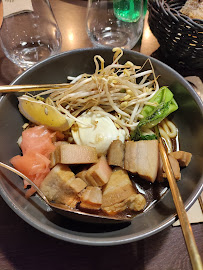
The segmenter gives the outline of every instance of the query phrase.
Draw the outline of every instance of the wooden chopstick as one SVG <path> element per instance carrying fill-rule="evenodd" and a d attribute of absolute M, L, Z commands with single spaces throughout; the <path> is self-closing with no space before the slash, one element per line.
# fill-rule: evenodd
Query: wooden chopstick
<path fill-rule="evenodd" d="M 177 212 L 181 226 L 185 240 L 188 251 L 192 265 L 193 269 L 196 270 L 203 270 L 201 258 L 199 254 L 195 240 L 190 223 L 189 222 L 187 214 L 180 194 L 171 166 L 165 149 L 163 143 L 162 139 L 159 133 L 158 126 L 156 128 L 156 133 L 158 137 L 159 144 L 159 148 L 161 156 L 165 170 L 169 184 L 174 202 Z"/>
<path fill-rule="evenodd" d="M 199 199 L 198 197 L 199 203 L 202 211 L 203 213 L 203 192 L 202 192 L 199 197 Z"/>
<path fill-rule="evenodd" d="M 42 91 L 52 89 L 60 89 L 70 87 L 70 84 L 66 83 L 61 83 L 63 84 L 49 84 L 31 85 L 8 85 L 0 86 L 0 93 L 20 92 L 40 91 Z"/>

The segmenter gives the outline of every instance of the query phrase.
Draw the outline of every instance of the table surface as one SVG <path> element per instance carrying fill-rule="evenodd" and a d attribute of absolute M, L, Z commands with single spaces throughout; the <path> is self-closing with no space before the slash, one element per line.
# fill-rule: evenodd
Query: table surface
<path fill-rule="evenodd" d="M 124 245 L 108 247 L 95 247 L 78 245 L 62 241 L 51 237 L 44 234 L 27 224 L 10 209 L 0 196 L 0 269 L 3 270 L 23 269 L 27 270 L 32 269 L 67 269 L 71 270 L 80 269 L 88 270 L 95 269 L 110 269 L 114 270 L 127 269 L 125 270 L 137 269 L 156 270 L 160 269 L 165 270 L 188 270 L 192 269 L 185 244 L 181 229 L 180 227 L 169 227 L 163 231 L 146 239 Z M 63 37 L 62 51 L 86 47 L 93 47 L 86 33 L 85 25 L 86 9 L 87 1 L 50 0 L 55 15 Z M 0 85 L 9 84 L 21 71 L 5 57 L 5 56 L 0 48 Z M 202 224 L 193 224 L 192 227 L 200 254 L 203 255 L 203 228 Z M 143 35 L 143 39 L 146 39 L 144 46 L 147 52 L 151 54 L 157 45 L 156 39 L 147 35 Z M 140 50 L 140 41 L 133 50 Z M 141 49 L 143 51 L 143 43 Z"/>

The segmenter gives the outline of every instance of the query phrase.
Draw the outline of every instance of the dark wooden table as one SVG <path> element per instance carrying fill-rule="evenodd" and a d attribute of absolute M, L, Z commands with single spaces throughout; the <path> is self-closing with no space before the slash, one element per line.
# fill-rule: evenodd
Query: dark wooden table
<path fill-rule="evenodd" d="M 105 270 L 103 269 L 119 270 L 123 269 L 128 270 L 134 269 L 139 270 L 145 269 L 146 270 L 188 270 L 192 269 L 180 227 L 170 227 L 159 233 L 146 239 L 136 242 L 119 246 L 105 247 L 96 247 L 77 245 L 61 241 L 46 235 L 38 231 L 26 223 L 13 212 L 0 197 L 0 270 L 10 270 L 53 269 L 58 270 L 62 269 L 75 270 L 83 269 L 84 270 Z M 51 4 L 60 28 L 63 39 L 62 51 L 85 47 L 93 47 L 86 33 L 85 24 L 86 9 L 87 1 L 50 0 Z M 5 57 L 0 48 L 0 85 L 9 84 L 21 71 Z M 200 254 L 203 255 L 203 224 L 194 224 L 192 227 Z M 140 47 L 140 43 L 133 49 L 138 50 Z M 149 47 L 151 43 L 150 38 L 148 38 Z M 145 47 L 148 46 L 146 42 Z"/>

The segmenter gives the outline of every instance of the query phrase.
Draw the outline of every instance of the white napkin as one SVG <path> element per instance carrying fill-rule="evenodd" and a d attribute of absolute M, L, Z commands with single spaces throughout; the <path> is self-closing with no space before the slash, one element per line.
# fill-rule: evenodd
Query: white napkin
<path fill-rule="evenodd" d="M 199 223 L 203 222 L 203 213 L 198 200 L 197 200 L 189 210 L 187 211 L 187 215 L 190 223 Z M 174 224 L 173 222 L 173 226 L 179 226 L 180 224 L 179 220 L 177 220 Z"/>
<path fill-rule="evenodd" d="M 30 0 L 3 0 L 3 12 L 4 18 L 14 15 L 26 12 L 29 12 L 33 11 L 32 1 Z"/>

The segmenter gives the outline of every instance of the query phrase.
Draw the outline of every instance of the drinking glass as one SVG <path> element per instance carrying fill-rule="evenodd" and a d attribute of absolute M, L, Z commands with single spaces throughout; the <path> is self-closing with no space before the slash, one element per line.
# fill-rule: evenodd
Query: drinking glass
<path fill-rule="evenodd" d="M 138 41 L 142 33 L 143 25 L 143 0 L 88 0 L 87 23 L 87 32 L 92 42 L 96 46 L 101 46 L 120 47 L 129 49 L 133 48 Z"/>
<path fill-rule="evenodd" d="M 61 47 L 61 34 L 56 21 L 49 2 L 48 0 L 32 0 L 33 11 L 24 11 L 12 14 L 4 18 L 1 30 L 0 31 L 0 42 L 3 50 L 7 58 L 20 67 L 26 69 L 30 67 L 34 64 L 46 58 L 59 52 Z M 6 4 L 9 4 L 8 0 Z"/>

